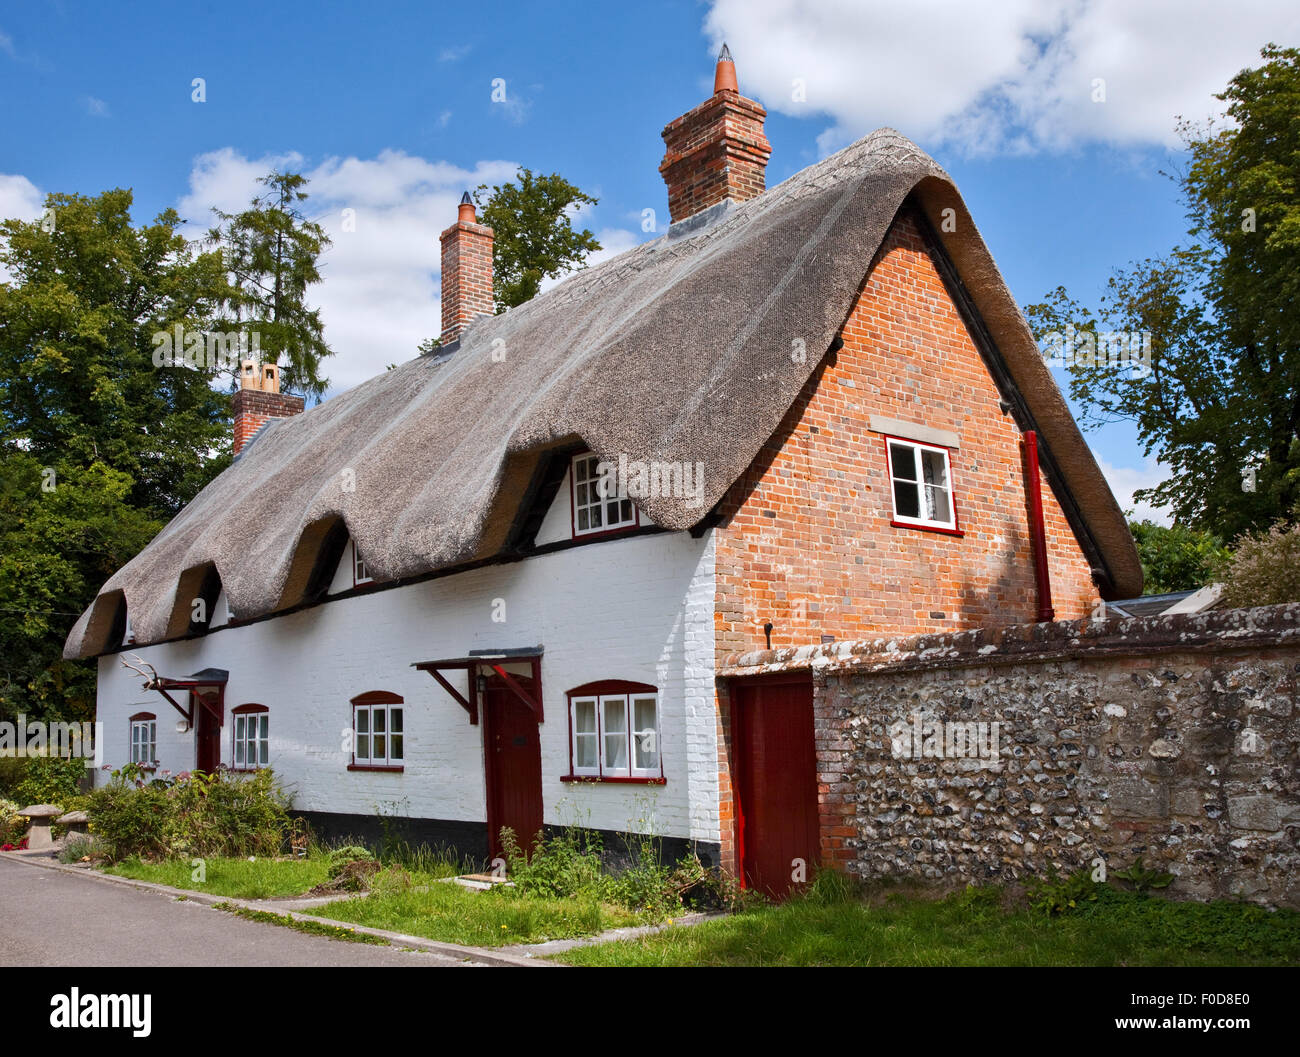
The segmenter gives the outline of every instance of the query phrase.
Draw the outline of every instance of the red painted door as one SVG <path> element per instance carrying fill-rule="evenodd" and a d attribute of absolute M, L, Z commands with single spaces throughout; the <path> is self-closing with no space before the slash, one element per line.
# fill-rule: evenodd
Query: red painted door
<path fill-rule="evenodd" d="M 810 880 L 819 856 L 819 837 L 816 766 L 811 681 L 796 681 L 735 683 L 732 690 L 737 806 L 738 847 L 744 884 L 779 898 L 786 896 L 798 875 Z"/>
<path fill-rule="evenodd" d="M 490 679 L 484 695 L 485 766 L 487 790 L 487 816 L 491 857 L 501 856 L 500 831 L 504 826 L 512 829 L 520 846 L 531 850 L 542 824 L 542 800 L 539 726 L 535 712 L 515 692 L 495 676 Z M 534 680 L 516 674 L 513 679 L 529 693 L 537 696 Z"/>
<path fill-rule="evenodd" d="M 191 691 L 191 713 L 194 717 L 196 742 L 195 769 L 210 774 L 215 773 L 221 761 L 221 723 L 218 715 L 213 713 L 212 708 L 222 708 L 222 699 L 220 693 L 211 693 L 206 696 L 207 705 L 201 702 L 197 691 Z"/>

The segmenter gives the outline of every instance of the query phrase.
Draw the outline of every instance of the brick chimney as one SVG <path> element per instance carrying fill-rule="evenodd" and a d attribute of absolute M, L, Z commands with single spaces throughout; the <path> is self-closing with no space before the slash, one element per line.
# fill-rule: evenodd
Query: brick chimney
<path fill-rule="evenodd" d="M 767 110 L 757 102 L 740 95 L 733 61 L 725 43 L 717 61 L 714 93 L 709 99 L 664 127 L 662 134 L 667 150 L 659 169 L 668 188 L 671 221 L 682 221 L 724 200 L 741 203 L 765 191 L 765 169 L 772 150 L 763 130 Z"/>
<path fill-rule="evenodd" d="M 293 417 L 304 410 L 304 398 L 280 393 L 280 367 L 275 364 L 261 364 L 253 360 L 243 360 L 240 369 L 240 389 L 234 394 L 233 403 L 234 430 L 233 439 L 233 452 L 237 456 L 254 434 L 270 419 Z"/>
<path fill-rule="evenodd" d="M 469 193 L 465 192 L 459 205 L 457 222 L 441 234 L 441 288 L 442 332 L 440 341 L 443 346 L 455 340 L 475 317 L 494 313 L 493 282 L 493 229 L 477 222 L 475 207 Z"/>

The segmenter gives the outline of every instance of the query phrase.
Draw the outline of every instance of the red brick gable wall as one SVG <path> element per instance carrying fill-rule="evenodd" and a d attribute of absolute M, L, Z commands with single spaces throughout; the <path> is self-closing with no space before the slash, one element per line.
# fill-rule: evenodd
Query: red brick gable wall
<path fill-rule="evenodd" d="M 763 623 L 773 622 L 773 647 L 818 643 L 825 634 L 841 640 L 1031 622 L 1036 618 L 1036 593 L 1021 438 L 1012 416 L 1001 411 L 999 393 L 947 291 L 916 223 L 905 214 L 894 223 L 848 320 L 835 363 L 815 372 L 778 430 L 724 500 L 717 535 L 716 649 L 719 656 L 764 647 Z M 961 537 L 893 525 L 883 437 L 867 426 L 871 413 L 957 433 L 961 446 L 951 452 L 954 491 Z M 1057 620 L 1086 616 L 1098 597 L 1086 560 L 1045 477 L 1042 487 L 1053 596 Z"/>

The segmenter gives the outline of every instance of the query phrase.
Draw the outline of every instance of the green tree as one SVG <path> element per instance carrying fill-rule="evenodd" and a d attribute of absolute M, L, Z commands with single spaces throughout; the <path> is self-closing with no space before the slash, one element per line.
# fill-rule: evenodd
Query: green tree
<path fill-rule="evenodd" d="M 1177 524 L 1168 527 L 1145 521 L 1131 522 L 1129 526 L 1136 543 L 1144 574 L 1144 594 L 1158 594 L 1199 588 L 1211 582 L 1217 569 L 1230 553 L 1218 536 Z"/>
<path fill-rule="evenodd" d="M 89 467 L 97 462 L 130 478 L 129 504 L 161 518 L 179 511 L 226 463 L 211 452 L 227 447 L 229 432 L 229 399 L 210 388 L 218 370 L 207 366 L 155 366 L 156 336 L 202 332 L 209 326 L 226 286 L 219 254 L 197 252 L 179 232 L 180 216 L 168 209 L 147 226 L 132 226 L 132 191 L 117 189 L 92 197 L 70 194 L 48 195 L 46 219 L 28 223 L 11 219 L 0 222 L 0 262 L 12 278 L 0 284 L 0 453 L 26 452 L 44 466 Z"/>
<path fill-rule="evenodd" d="M 0 718 L 10 718 L 21 711 L 31 716 L 93 719 L 95 700 L 95 668 L 93 662 L 68 662 L 61 657 L 66 632 L 105 579 L 132 558 L 159 530 L 162 524 L 131 504 L 132 481 L 128 475 L 96 461 L 84 468 L 66 460 L 50 466 L 27 453 L 10 449 L 0 452 Z"/>
<path fill-rule="evenodd" d="M 306 306 L 307 288 L 321 281 L 317 260 L 330 241 L 323 228 L 303 214 L 299 205 L 309 197 L 304 190 L 307 179 L 298 173 L 274 171 L 258 180 L 268 189 L 253 199 L 249 209 L 234 215 L 214 210 L 221 223 L 209 232 L 209 243 L 221 247 L 232 285 L 224 309 L 233 318 L 229 325 L 248 336 L 248 347 L 256 346 L 261 362 L 281 363 L 283 390 L 319 398 L 329 385 L 320 372 L 321 360 L 333 354 L 325 340 L 319 310 Z"/>
<path fill-rule="evenodd" d="M 1291 515 L 1300 497 L 1300 315 L 1292 308 L 1300 291 L 1300 120 L 1300 50 L 1269 45 L 1262 50 L 1263 65 L 1238 73 L 1221 96 L 1231 123 L 1227 127 L 1179 125 L 1191 162 L 1176 177 L 1190 221 L 1189 240 L 1165 256 L 1135 263 L 1111 277 L 1095 317 L 1061 287 L 1025 310 L 1038 335 L 1073 333 L 1067 355 L 1071 395 L 1082 404 L 1084 428 L 1119 419 L 1134 421 L 1146 455 L 1154 452 L 1170 473 L 1169 481 L 1137 493 L 1137 498 L 1171 507 L 1179 522 L 1229 539 Z M 1096 331 L 1145 332 L 1151 335 L 1149 371 L 1112 355 L 1070 359 Z"/>
<path fill-rule="evenodd" d="M 530 169 L 519 167 L 515 181 L 493 186 L 489 196 L 487 184 L 478 186 L 474 194 L 481 222 L 494 229 L 494 297 L 498 313 L 536 297 L 544 278 L 557 278 L 569 271 L 583 267 L 586 256 L 602 247 L 590 230 L 574 231 L 572 220 L 581 205 L 597 205 L 597 201 L 558 174 L 534 175 Z"/>

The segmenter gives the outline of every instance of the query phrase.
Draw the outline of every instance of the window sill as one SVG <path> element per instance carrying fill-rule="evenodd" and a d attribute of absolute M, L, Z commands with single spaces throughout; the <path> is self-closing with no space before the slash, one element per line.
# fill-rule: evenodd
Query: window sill
<path fill-rule="evenodd" d="M 570 774 L 560 776 L 560 781 L 570 783 L 609 784 L 666 785 L 666 778 L 660 777 L 579 775 Z"/>
<path fill-rule="evenodd" d="M 910 523 L 891 519 L 890 525 L 894 527 L 931 532 L 960 538 L 965 536 L 964 530 L 947 528 L 941 526 Z"/>
<path fill-rule="evenodd" d="M 404 765 L 379 765 L 351 763 L 347 766 L 347 770 L 353 771 L 385 772 L 390 773 L 400 773 L 404 771 Z"/>

